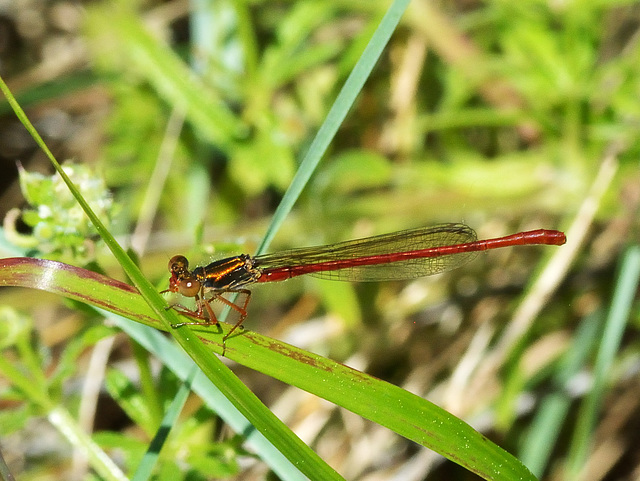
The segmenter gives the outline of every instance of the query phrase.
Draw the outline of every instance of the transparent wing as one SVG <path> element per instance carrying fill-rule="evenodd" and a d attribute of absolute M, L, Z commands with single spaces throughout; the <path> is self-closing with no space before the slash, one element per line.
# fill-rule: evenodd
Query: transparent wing
<path fill-rule="evenodd" d="M 475 232 L 468 226 L 461 224 L 443 224 L 431 227 L 414 229 L 333 244 L 324 246 L 296 249 L 255 257 L 255 266 L 267 272 L 275 272 L 289 270 L 295 271 L 294 276 L 305 274 L 327 279 L 349 281 L 378 281 L 408 279 L 427 276 L 453 269 L 471 260 L 478 253 L 474 252 L 459 252 L 443 255 L 437 251 L 438 247 L 469 243 L 477 240 Z"/>

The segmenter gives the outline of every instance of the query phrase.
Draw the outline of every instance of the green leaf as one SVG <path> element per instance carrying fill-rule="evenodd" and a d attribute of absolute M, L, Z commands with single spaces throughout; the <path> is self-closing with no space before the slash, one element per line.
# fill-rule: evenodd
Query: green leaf
<path fill-rule="evenodd" d="M 333 361 L 250 331 L 239 331 L 226 341 L 226 356 L 239 363 L 321 397 L 394 431 L 403 436 L 435 451 L 487 479 L 506 480 L 535 478 L 519 461 L 461 420 L 426 400 L 400 388 Z M 153 327 L 165 329 L 164 325 L 157 321 L 148 305 L 133 287 L 102 275 L 56 262 L 24 258 L 13 258 L 0 261 L 0 281 L 5 285 L 39 288 L 94 305 Z M 222 352 L 222 338 L 231 326 L 222 323 L 219 327 L 209 328 L 199 326 L 192 331 L 208 348 L 216 352 Z"/>
<path fill-rule="evenodd" d="M 5 82 L 0 77 L 0 87 L 20 120 L 46 155 L 98 232 L 146 302 L 146 314 L 154 313 L 164 328 L 171 331 L 173 337 L 224 395 L 251 423 L 260 432 L 303 473 L 309 476 L 320 476 L 326 479 L 343 479 L 289 429 L 218 359 L 187 329 L 171 329 L 170 326 L 180 323 L 175 312 L 167 310 L 166 303 L 114 238 L 101 220 L 92 209 L 57 161 L 9 90 Z M 75 426 L 69 426 L 67 413 L 53 412 L 49 402 L 45 398 L 39 403 L 50 411 L 49 418 L 60 429 L 64 429 L 72 443 L 83 442 L 84 434 Z M 112 461 L 97 454 L 91 456 L 92 461 L 97 464 L 96 470 L 107 473 L 113 473 L 117 471 Z M 35 281 L 38 286 L 49 286 L 56 283 L 54 279 L 46 276 Z M 129 297 L 132 302 L 136 299 L 135 288 L 128 286 L 122 290 L 123 295 Z M 118 308 L 110 298 L 101 299 L 103 309 Z M 66 268 L 56 269 L 54 264 L 47 264 L 48 275 L 56 277 L 56 272 Z M 88 294 L 75 280 L 75 288 L 80 287 L 79 293 Z M 62 278 L 59 286 L 65 286 L 65 280 L 74 284 L 73 280 Z M 34 391 L 28 383 L 22 382 L 24 389 Z M 5 363 L 4 369 L 12 368 Z M 37 397 L 38 393 L 32 395 Z"/>

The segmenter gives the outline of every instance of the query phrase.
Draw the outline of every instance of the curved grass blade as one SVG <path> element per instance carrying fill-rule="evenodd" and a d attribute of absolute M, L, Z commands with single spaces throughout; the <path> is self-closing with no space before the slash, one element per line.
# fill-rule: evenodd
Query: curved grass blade
<path fill-rule="evenodd" d="M 265 252 L 283 221 L 290 211 L 315 170 L 356 99 L 391 37 L 410 1 L 406 0 L 395 0 L 387 11 L 337 97 L 302 161 L 290 185 L 277 208 L 270 224 L 256 254 L 261 254 Z"/>
<path fill-rule="evenodd" d="M 484 478 L 493 480 L 536 479 L 522 463 L 461 420 L 426 400 L 398 387 L 333 361 L 250 331 L 243 331 L 226 341 L 226 356 L 246 366 L 328 400 L 437 452 Z M 20 286 L 42 289 L 97 306 L 150 326 L 164 329 L 164 325 L 153 319 L 153 312 L 141 296 L 131 286 L 95 273 L 56 262 L 22 258 L 0 260 L 0 284 L 7 286 Z M 207 347 L 216 352 L 222 352 L 222 337 L 232 326 L 222 323 L 219 328 L 200 328 L 192 330 Z"/>
<path fill-rule="evenodd" d="M 302 472 L 310 478 L 333 479 L 344 479 L 327 464 L 266 407 L 249 388 L 242 383 L 233 372 L 195 337 L 189 328 L 172 329 L 169 327 L 180 322 L 174 310 L 167 310 L 167 304 L 126 253 L 96 215 L 57 161 L 12 95 L 3 79 L 0 76 L 0 89 L 4 94 L 20 120 L 49 159 L 95 227 L 97 231 L 134 284 L 150 310 L 206 375 L 247 419 Z"/>
<path fill-rule="evenodd" d="M 199 370 L 192 383 L 192 389 L 235 433 L 242 433 L 250 450 L 258 455 L 282 480 L 293 481 L 303 481 L 307 479 L 300 471 L 257 430 L 252 425 L 206 377 L 200 370 Z M 165 366 L 184 382 L 188 382 L 189 377 L 195 364 L 179 347 L 159 331 L 144 325 L 130 322 L 126 318 L 100 311 L 105 315 L 109 316 L 111 321 L 150 353 L 163 360 Z"/>

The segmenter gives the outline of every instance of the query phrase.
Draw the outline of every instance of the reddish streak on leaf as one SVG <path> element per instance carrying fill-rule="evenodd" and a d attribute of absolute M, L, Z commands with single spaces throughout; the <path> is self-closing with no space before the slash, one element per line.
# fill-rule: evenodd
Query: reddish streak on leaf
<path fill-rule="evenodd" d="M 19 257 L 0 259 L 0 285 L 33 288 L 59 294 L 72 299 L 87 303 L 124 316 L 138 320 L 154 327 L 160 327 L 160 323 L 155 319 L 149 307 L 139 294 L 136 288 L 120 281 L 85 269 L 54 261 L 33 258 Z M 121 305 L 126 305 L 128 309 L 123 309 Z"/>

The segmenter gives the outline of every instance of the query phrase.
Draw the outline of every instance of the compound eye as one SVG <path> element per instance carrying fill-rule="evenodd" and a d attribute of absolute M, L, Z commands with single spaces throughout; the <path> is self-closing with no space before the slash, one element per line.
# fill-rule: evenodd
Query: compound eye
<path fill-rule="evenodd" d="M 186 297 L 195 297 L 199 292 L 201 288 L 201 284 L 198 280 L 191 278 L 181 279 L 178 283 L 177 287 L 179 293 Z"/>
<path fill-rule="evenodd" d="M 176 272 L 187 271 L 189 263 L 185 256 L 181 255 L 176 255 L 170 259 L 168 264 L 168 268 L 170 272 Z"/>

